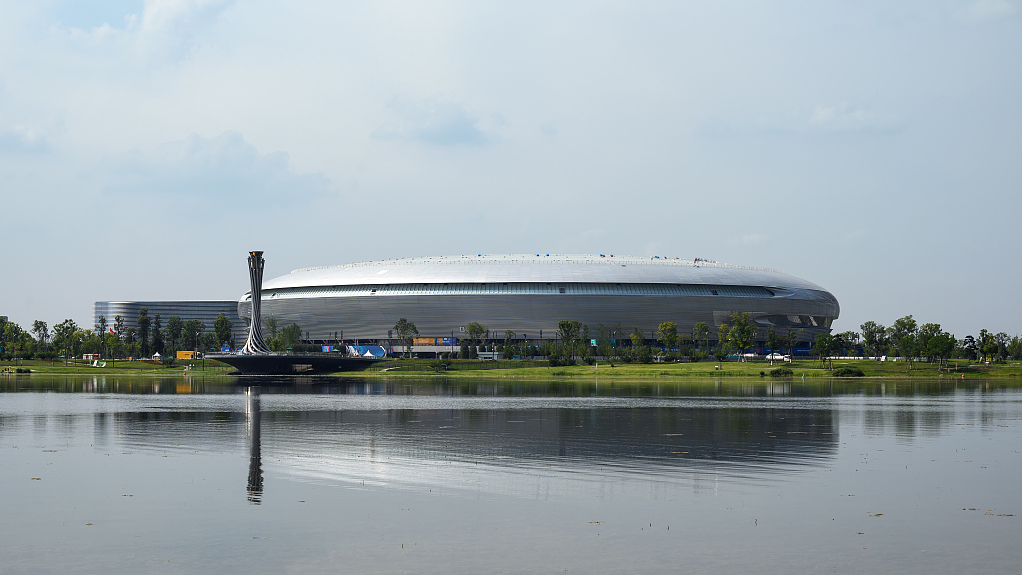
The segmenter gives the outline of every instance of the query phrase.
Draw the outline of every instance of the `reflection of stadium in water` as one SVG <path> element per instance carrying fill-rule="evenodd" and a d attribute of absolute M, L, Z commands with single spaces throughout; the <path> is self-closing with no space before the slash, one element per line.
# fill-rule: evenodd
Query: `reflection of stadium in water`
<path fill-rule="evenodd" d="M 309 441 L 309 445 L 356 447 L 372 441 L 376 449 L 387 448 L 397 455 L 424 459 L 445 458 L 503 458 L 515 462 L 556 459 L 565 464 L 612 463 L 639 467 L 677 464 L 686 459 L 759 464 L 800 464 L 831 455 L 836 442 L 834 423 L 830 411 L 768 408 L 701 409 L 697 408 L 606 408 L 580 409 L 470 410 L 403 410 L 336 412 L 264 413 L 264 445 Z"/>
<path fill-rule="evenodd" d="M 118 435 L 140 448 L 161 448 L 172 444 L 213 451 L 225 451 L 225 443 L 249 444 L 248 500 L 259 504 L 263 489 L 262 455 L 272 462 L 271 471 L 312 479 L 380 484 L 483 485 L 501 473 L 559 473 L 590 479 L 611 476 L 660 480 L 711 473 L 752 476 L 792 472 L 800 466 L 824 466 L 836 453 L 836 422 L 831 410 L 733 405 L 726 407 L 669 406 L 649 407 L 565 407 L 510 409 L 498 401 L 489 409 L 406 409 L 261 411 L 259 394 L 248 394 L 244 412 L 126 412 L 115 414 Z"/>

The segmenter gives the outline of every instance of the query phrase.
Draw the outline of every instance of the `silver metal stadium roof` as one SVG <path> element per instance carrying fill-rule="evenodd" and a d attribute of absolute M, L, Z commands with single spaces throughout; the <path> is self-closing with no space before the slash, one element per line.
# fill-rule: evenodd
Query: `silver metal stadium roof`
<path fill-rule="evenodd" d="M 770 288 L 827 291 L 820 286 L 777 270 L 739 266 L 698 259 L 601 255 L 567 255 L 545 254 L 510 255 L 479 255 L 423 257 L 382 260 L 294 270 L 289 274 L 263 282 L 263 290 L 317 286 L 371 285 L 427 283 L 503 283 L 507 282 L 689 284 L 760 286 Z"/>

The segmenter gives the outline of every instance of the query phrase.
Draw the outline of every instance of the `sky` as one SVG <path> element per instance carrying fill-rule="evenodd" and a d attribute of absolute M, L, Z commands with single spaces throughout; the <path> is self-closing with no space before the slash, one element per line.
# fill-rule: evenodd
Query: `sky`
<path fill-rule="evenodd" d="M 691 258 L 778 269 L 819 284 L 835 295 L 842 307 L 835 331 L 855 330 L 868 319 L 887 325 L 907 314 L 962 336 L 984 330 L 1022 333 L 1022 230 L 1022 0 L 790 1 L 452 2 L 209 0 L 0 0 L 0 313 L 29 329 L 34 319 L 91 326 L 94 300 L 237 299 L 248 289 L 247 251 L 265 250 L 267 279 L 298 268 L 399 257 L 487 253 L 604 253 Z"/>

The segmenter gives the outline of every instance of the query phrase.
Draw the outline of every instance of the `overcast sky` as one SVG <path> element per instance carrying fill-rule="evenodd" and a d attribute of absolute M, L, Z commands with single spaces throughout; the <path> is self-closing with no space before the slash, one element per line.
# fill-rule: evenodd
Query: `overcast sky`
<path fill-rule="evenodd" d="M 28 329 L 35 318 L 54 324 L 68 317 L 90 327 L 95 300 L 236 299 L 247 290 L 246 251 L 265 249 L 268 279 L 302 267 L 406 256 L 490 253 L 603 253 L 692 257 L 782 270 L 824 286 L 843 307 L 835 331 L 854 329 L 870 318 L 886 325 L 908 313 L 962 336 L 982 329 L 1022 334 L 1022 230 L 1022 0 L 659 2 L 397 2 L 162 0 L 0 2 L 0 8 L 0 312 Z"/>

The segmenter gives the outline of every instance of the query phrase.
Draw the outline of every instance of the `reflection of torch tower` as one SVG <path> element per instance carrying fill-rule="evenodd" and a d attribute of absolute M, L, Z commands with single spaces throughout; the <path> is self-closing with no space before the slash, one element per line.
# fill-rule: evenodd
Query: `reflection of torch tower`
<path fill-rule="evenodd" d="M 246 413 L 248 422 L 251 445 L 249 471 L 247 485 L 248 501 L 258 506 L 261 502 L 263 489 L 263 479 L 261 465 L 261 444 L 260 421 L 261 417 L 260 402 L 260 387 L 248 387 L 247 394 Z"/>
<path fill-rule="evenodd" d="M 263 340 L 261 332 L 261 286 L 265 261 L 262 257 L 262 251 L 251 251 L 248 261 L 251 289 L 251 322 L 249 330 L 249 335 L 241 353 L 246 354 L 269 354 L 270 350 Z"/>

